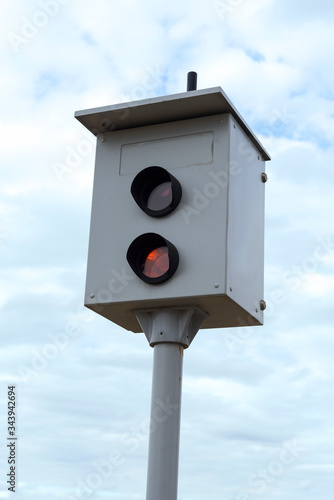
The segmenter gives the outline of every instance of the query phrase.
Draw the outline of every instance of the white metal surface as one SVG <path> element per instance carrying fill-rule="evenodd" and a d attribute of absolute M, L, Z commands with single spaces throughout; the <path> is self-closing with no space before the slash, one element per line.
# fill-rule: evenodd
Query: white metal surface
<path fill-rule="evenodd" d="M 265 160 L 270 160 L 270 156 L 223 90 L 219 87 L 205 89 L 164 96 L 90 109 L 77 111 L 74 116 L 89 130 L 95 135 L 106 132 L 167 122 L 194 118 L 226 113 L 230 113 L 256 146 Z"/>
<path fill-rule="evenodd" d="M 263 297 L 263 248 L 264 185 L 261 181 L 261 173 L 264 169 L 264 162 L 260 152 L 230 113 L 106 133 L 98 138 L 86 286 L 85 305 L 125 328 L 137 332 L 141 331 L 134 310 L 158 307 L 198 307 L 208 314 L 202 328 L 212 328 L 261 324 L 264 317 L 259 305 Z M 131 242 L 138 236 L 147 232 L 157 232 L 177 246 L 180 257 L 179 267 L 172 279 L 160 285 L 154 286 L 144 283 L 133 273 L 126 260 L 126 252 Z M 131 182 L 138 172 L 149 165 L 159 165 L 171 171 L 181 183 L 183 191 L 180 206 L 169 216 L 158 219 L 148 216 L 138 208 L 130 193 Z"/>
<path fill-rule="evenodd" d="M 240 127 L 232 125 L 230 139 L 231 157 L 235 163 L 237 175 L 230 176 L 229 183 L 227 242 L 227 265 L 226 286 L 231 298 L 246 310 L 253 314 L 263 323 L 263 312 L 260 308 L 260 301 L 263 297 L 264 279 L 264 207 L 265 185 L 261 180 L 261 173 L 265 171 L 265 162 L 244 132 Z"/>
<path fill-rule="evenodd" d="M 170 309 L 170 308 L 136 311 L 136 316 L 144 332 L 151 347 L 153 347 L 159 343 L 168 343 L 172 342 L 180 344 L 185 348 L 189 347 L 196 334 L 201 327 L 206 317 L 206 313 L 198 308 L 192 307 L 186 308 L 177 307 Z"/>

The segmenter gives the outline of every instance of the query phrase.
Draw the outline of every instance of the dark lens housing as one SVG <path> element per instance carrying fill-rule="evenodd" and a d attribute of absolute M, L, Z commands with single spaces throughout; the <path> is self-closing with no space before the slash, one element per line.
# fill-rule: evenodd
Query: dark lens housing
<path fill-rule="evenodd" d="M 181 185 L 175 177 L 162 167 L 154 166 L 146 168 L 137 174 L 132 183 L 131 188 L 131 194 L 138 205 L 147 215 L 154 217 L 163 217 L 174 211 L 180 202 L 182 194 L 182 190 Z"/>
<path fill-rule="evenodd" d="M 179 255 L 175 246 L 170 242 L 161 236 L 155 233 L 145 233 L 136 238 L 130 245 L 126 256 L 129 264 L 136 275 L 143 281 L 150 284 L 160 284 L 170 279 L 176 271 L 179 263 Z M 168 266 L 162 270 L 160 274 L 154 277 L 150 276 L 146 269 L 145 263 L 154 250 L 159 250 L 162 252 L 157 252 L 157 256 L 162 253 L 168 253 Z M 165 267 L 166 260 L 164 260 L 164 265 Z"/>

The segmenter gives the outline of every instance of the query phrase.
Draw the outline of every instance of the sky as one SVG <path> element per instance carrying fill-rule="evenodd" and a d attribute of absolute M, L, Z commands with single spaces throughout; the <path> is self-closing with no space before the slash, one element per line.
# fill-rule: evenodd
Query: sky
<path fill-rule="evenodd" d="M 334 3 L 329 0 L 228 0 L 140 1 L 19 0 L 0 4 L 1 17 L 0 202 L 0 385 L 0 498 L 13 498 L 6 482 L 9 471 L 7 439 L 8 386 L 16 385 L 16 500 L 60 500 L 95 499 L 136 500 L 145 498 L 153 353 L 144 335 L 127 331 L 83 307 L 95 152 L 95 137 L 74 118 L 74 111 L 186 91 L 186 72 L 197 71 L 199 89 L 221 86 L 272 157 L 267 166 L 265 233 L 265 299 L 267 303 L 264 326 L 201 330 L 184 354 L 179 487 L 179 500 L 329 500 L 333 485 L 334 459 L 333 338 L 334 246 L 333 210 L 334 160 Z"/>

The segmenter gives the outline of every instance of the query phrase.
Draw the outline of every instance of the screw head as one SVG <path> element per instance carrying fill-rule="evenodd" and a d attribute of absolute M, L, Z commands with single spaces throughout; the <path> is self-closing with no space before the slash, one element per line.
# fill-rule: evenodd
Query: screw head
<path fill-rule="evenodd" d="M 266 304 L 265 300 L 260 300 L 260 307 L 261 311 L 264 311 L 266 308 Z"/>
<path fill-rule="evenodd" d="M 90 294 L 90 298 L 93 299 L 95 298 L 95 294 L 91 293 L 93 294 Z"/>

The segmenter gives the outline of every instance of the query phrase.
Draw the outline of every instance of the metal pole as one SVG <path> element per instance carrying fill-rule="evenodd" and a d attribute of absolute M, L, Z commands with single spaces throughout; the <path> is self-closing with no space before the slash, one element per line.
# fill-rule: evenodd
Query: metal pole
<path fill-rule="evenodd" d="M 175 343 L 162 343 L 154 346 L 154 356 L 151 413 L 151 431 L 149 443 L 149 451 L 147 485 L 147 500 L 177 500 L 177 494 L 180 432 L 181 398 L 183 354 L 183 346 Z"/>
<path fill-rule="evenodd" d="M 151 413 L 146 500 L 177 500 L 180 427 L 183 350 L 189 346 L 206 318 L 206 313 L 195 307 L 179 307 L 136 311 L 136 316 L 150 344 L 154 349 Z"/>

